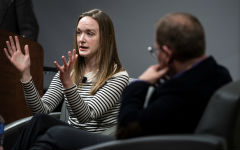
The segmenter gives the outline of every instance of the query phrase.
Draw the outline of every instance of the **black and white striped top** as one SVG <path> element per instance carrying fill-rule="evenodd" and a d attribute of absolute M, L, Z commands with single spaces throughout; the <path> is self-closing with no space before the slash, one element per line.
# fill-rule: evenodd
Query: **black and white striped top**
<path fill-rule="evenodd" d="M 61 82 L 59 78 L 59 72 L 55 75 L 47 91 L 41 99 L 33 83 L 32 79 L 28 82 L 24 83 L 22 82 L 25 97 L 26 101 L 32 112 L 34 114 L 39 112 L 48 114 L 54 110 L 60 102 L 64 99 L 69 113 L 69 118 L 68 123 L 73 126 L 91 132 L 100 133 L 108 128 L 113 126 L 117 124 L 117 118 L 119 110 L 120 104 L 120 96 L 124 88 L 128 85 L 129 81 L 129 77 L 126 71 L 123 71 L 116 74 L 112 77 L 97 91 L 95 95 L 89 95 L 91 89 L 94 83 L 93 74 L 89 72 L 86 76 L 87 80 L 85 84 L 84 82 L 81 88 L 79 88 L 75 85 L 68 89 L 64 89 Z"/>

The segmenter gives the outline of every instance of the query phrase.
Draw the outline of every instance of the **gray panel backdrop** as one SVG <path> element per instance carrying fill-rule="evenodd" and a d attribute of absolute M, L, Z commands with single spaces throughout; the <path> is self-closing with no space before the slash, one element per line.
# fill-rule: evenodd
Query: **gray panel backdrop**
<path fill-rule="evenodd" d="M 153 45 L 155 29 L 155 24 L 158 19 L 167 13 L 179 11 L 191 13 L 199 18 L 205 28 L 207 47 L 207 55 L 213 55 L 219 63 L 229 68 L 234 80 L 240 79 L 240 64 L 239 60 L 240 54 L 239 48 L 240 34 L 240 0 L 140 0 L 59 0 L 33 0 L 34 10 L 40 26 L 40 31 L 38 41 L 44 48 L 44 66 L 54 66 L 52 61 L 56 60 L 61 61 L 61 56 L 66 55 L 68 50 L 72 50 L 74 29 L 75 29 L 77 18 L 81 13 L 94 8 L 99 8 L 106 12 L 112 18 L 115 28 L 117 44 L 120 58 L 122 63 L 129 73 L 131 77 L 137 78 L 149 65 L 157 63 L 148 53 L 146 49 L 148 45 Z"/>

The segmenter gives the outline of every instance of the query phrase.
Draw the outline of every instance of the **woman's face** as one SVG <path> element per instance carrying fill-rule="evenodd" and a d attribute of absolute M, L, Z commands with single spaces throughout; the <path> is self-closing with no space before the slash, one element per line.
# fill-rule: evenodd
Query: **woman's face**
<path fill-rule="evenodd" d="M 79 20 L 76 33 L 77 39 L 78 49 L 80 56 L 87 57 L 85 58 L 90 58 L 94 57 L 99 47 L 100 35 L 99 30 L 99 26 L 96 20 L 88 16 L 86 16 Z"/>

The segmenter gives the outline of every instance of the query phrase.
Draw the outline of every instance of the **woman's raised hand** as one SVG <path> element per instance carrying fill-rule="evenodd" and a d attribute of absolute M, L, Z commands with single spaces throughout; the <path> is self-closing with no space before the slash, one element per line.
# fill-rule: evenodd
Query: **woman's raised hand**
<path fill-rule="evenodd" d="M 69 88 L 73 86 L 73 83 L 71 79 L 71 73 L 73 69 L 75 63 L 76 63 L 78 56 L 75 49 L 72 50 L 74 51 L 68 51 L 68 62 L 65 57 L 66 56 L 62 56 L 63 64 L 64 65 L 60 66 L 57 61 L 54 61 L 54 63 L 59 71 L 60 73 L 60 79 L 62 83 L 64 88 Z"/>
<path fill-rule="evenodd" d="M 12 36 L 9 36 L 9 41 L 6 41 L 7 48 L 4 48 L 4 51 L 6 55 L 9 60 L 22 74 L 22 81 L 27 81 L 31 78 L 30 69 L 30 61 L 29 50 L 28 45 L 25 45 L 24 48 L 25 54 L 22 53 L 19 40 L 17 36 L 15 36 L 15 43 Z"/>

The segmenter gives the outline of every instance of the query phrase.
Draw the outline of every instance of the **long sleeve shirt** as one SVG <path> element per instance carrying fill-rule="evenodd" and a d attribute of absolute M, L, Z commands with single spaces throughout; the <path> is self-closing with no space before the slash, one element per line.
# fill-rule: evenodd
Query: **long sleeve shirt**
<path fill-rule="evenodd" d="M 120 104 L 120 97 L 123 90 L 129 83 L 129 77 L 126 71 L 123 71 L 118 73 L 113 76 L 100 88 L 98 90 L 94 95 L 90 95 L 91 88 L 95 83 L 92 72 L 86 75 L 87 80 L 80 88 L 75 85 L 68 89 L 64 89 L 62 84 L 59 78 L 59 72 L 55 75 L 46 93 L 41 98 L 36 89 L 32 80 L 26 83 L 22 83 L 24 91 L 25 99 L 33 114 L 38 113 L 38 112 L 47 114 L 53 111 L 62 100 L 64 100 L 66 104 L 67 109 L 69 113 L 69 118 L 68 123 L 73 126 L 90 132 L 94 132 L 99 133 L 106 130 L 108 128 L 113 126 L 117 124 L 117 118 L 119 110 Z"/>

